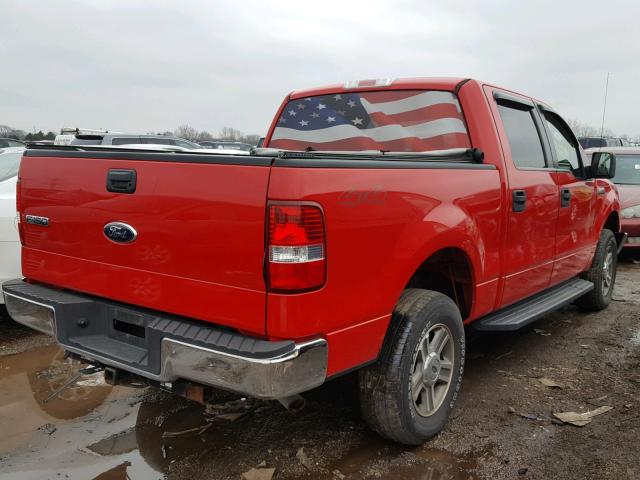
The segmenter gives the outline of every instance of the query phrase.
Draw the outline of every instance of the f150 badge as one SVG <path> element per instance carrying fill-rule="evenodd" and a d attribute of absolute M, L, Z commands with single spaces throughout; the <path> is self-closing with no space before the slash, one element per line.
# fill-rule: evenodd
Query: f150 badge
<path fill-rule="evenodd" d="M 110 222 L 104 226 L 103 230 L 106 237 L 110 240 L 117 243 L 130 243 L 134 241 L 137 237 L 137 233 L 135 229 L 129 225 L 121 222 Z"/>

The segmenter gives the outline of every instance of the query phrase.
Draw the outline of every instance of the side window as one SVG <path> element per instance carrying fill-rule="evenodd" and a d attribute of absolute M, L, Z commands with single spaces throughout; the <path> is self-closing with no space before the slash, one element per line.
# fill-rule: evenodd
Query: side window
<path fill-rule="evenodd" d="M 137 144 L 142 143 L 140 138 L 136 137 L 117 137 L 112 139 L 112 145 L 120 145 Z"/>
<path fill-rule="evenodd" d="M 170 139 L 166 138 L 154 137 L 146 137 L 143 139 L 144 143 L 148 144 L 163 145 L 175 145 L 175 142 Z"/>
<path fill-rule="evenodd" d="M 498 108 L 503 125 L 507 135 L 513 161 L 516 167 L 532 167 L 543 168 L 547 166 L 545 160 L 543 149 L 540 136 L 532 115 L 532 109 L 525 106 L 509 106 L 498 103 Z"/>
<path fill-rule="evenodd" d="M 544 116 L 546 124 L 550 134 L 550 140 L 551 146 L 554 152 L 558 168 L 562 169 L 569 170 L 577 177 L 584 178 L 584 173 L 582 163 L 575 138 L 565 123 L 556 115 L 549 112 L 545 112 Z"/>

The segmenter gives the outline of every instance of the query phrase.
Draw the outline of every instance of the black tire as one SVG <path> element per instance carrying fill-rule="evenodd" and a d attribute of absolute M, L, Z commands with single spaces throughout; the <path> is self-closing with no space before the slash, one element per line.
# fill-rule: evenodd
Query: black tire
<path fill-rule="evenodd" d="M 575 303 L 580 307 L 587 310 L 598 311 L 607 307 L 611 300 L 615 282 L 617 266 L 617 243 L 613 232 L 604 228 L 601 233 L 592 264 L 591 268 L 581 276 L 585 279 L 594 283 L 594 289 L 578 299 Z M 607 279 L 607 273 L 605 266 L 605 262 L 610 262 L 606 267 L 611 268 L 610 273 L 610 278 Z"/>
<path fill-rule="evenodd" d="M 363 417 L 370 427 L 383 437 L 407 445 L 420 445 L 437 434 L 443 429 L 454 406 L 461 385 L 465 351 L 465 333 L 459 310 L 450 298 L 438 292 L 420 289 L 407 289 L 402 294 L 394 310 L 391 322 L 379 359 L 373 364 L 361 370 L 359 375 L 360 391 L 360 400 Z M 440 396 L 440 402 L 432 401 L 433 413 L 425 416 L 418 412 L 420 407 L 413 398 L 412 378 L 415 378 L 414 368 L 418 371 L 416 361 L 420 356 L 419 347 L 425 338 L 429 344 L 429 334 L 440 329 L 450 334 L 445 350 L 454 356 L 453 361 L 447 361 L 451 370 L 448 390 L 442 391 L 443 384 L 437 386 Z M 440 353 L 438 353 L 438 372 L 435 376 L 440 376 Z M 430 368 L 429 360 L 421 365 Z M 445 358 L 442 354 L 443 370 Z"/>

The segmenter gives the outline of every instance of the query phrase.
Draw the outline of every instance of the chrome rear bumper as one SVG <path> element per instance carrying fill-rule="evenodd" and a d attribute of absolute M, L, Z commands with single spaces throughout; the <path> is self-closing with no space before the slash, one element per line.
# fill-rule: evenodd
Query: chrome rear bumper
<path fill-rule="evenodd" d="M 2 286 L 8 312 L 14 320 L 36 330 L 54 336 L 62 347 L 91 361 L 117 368 L 163 383 L 172 382 L 182 379 L 255 397 L 272 399 L 286 397 L 317 387 L 325 381 L 328 361 L 328 346 L 326 340 L 320 338 L 300 343 L 290 341 L 272 342 L 242 335 L 195 321 L 174 317 L 159 317 L 157 314 L 73 293 L 63 292 L 41 285 L 13 281 Z M 139 319 L 138 336 L 113 330 L 110 318 L 131 318 Z"/>

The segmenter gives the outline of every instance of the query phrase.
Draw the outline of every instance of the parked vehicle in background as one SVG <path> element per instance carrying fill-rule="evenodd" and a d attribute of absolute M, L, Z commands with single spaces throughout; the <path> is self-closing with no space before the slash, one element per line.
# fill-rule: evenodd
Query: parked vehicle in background
<path fill-rule="evenodd" d="M 620 147 L 625 146 L 625 141 L 620 138 L 596 137 L 580 137 L 578 140 L 583 149 L 597 148 L 606 147 Z"/>
<path fill-rule="evenodd" d="M 0 149 L 16 147 L 17 148 L 24 147 L 25 143 L 21 141 L 11 138 L 0 138 Z"/>
<path fill-rule="evenodd" d="M 196 143 L 181 138 L 168 136 L 147 134 L 143 135 L 139 134 L 124 134 L 98 130 L 78 129 L 71 129 L 63 128 L 60 135 L 57 135 L 54 143 L 57 145 L 112 145 L 116 146 L 120 145 L 143 144 L 166 145 L 171 145 L 189 149 L 201 149 L 202 147 Z"/>
<path fill-rule="evenodd" d="M 198 143 L 205 148 L 212 149 L 240 150 L 243 151 L 250 151 L 253 147 L 252 145 L 240 142 L 230 141 L 224 141 L 202 141 Z"/>
<path fill-rule="evenodd" d="M 98 150 L 101 148 L 108 149 L 114 149 L 123 151 L 132 150 L 144 150 L 151 151 L 172 152 L 195 153 L 205 155 L 249 155 L 251 152 L 237 150 L 221 149 L 205 149 L 207 148 L 190 149 L 174 145 L 154 144 L 128 144 L 116 146 L 110 145 L 91 146 L 91 148 Z"/>
<path fill-rule="evenodd" d="M 288 94 L 273 121 L 262 148 L 249 155 L 208 155 L 185 152 L 148 152 L 79 146 L 28 149 L 22 161 L 18 194 L 24 277 L 3 286 L 8 311 L 16 321 L 51 335 L 72 355 L 105 367 L 107 381 L 138 377 L 193 398 L 207 399 L 211 386 L 289 404 L 301 402 L 298 394 L 358 368 L 363 414 L 370 426 L 384 437 L 407 444 L 420 444 L 443 429 L 460 390 L 465 356 L 465 324 L 489 331 L 517 329 L 572 301 L 596 311 L 609 305 L 616 276 L 620 205 L 615 187 L 608 179 L 615 167 L 615 155 L 595 153 L 590 166 L 568 124 L 550 107 L 529 97 L 471 79 L 416 79 L 351 82 Z"/>
<path fill-rule="evenodd" d="M 617 148 L 595 149 L 587 150 L 586 153 L 590 157 L 596 152 L 606 151 L 615 154 L 617 160 L 616 165 L 615 175 L 612 180 L 617 186 L 619 193 L 622 210 L 621 213 L 621 230 L 629 235 L 625 247 L 628 250 L 633 251 L 636 255 L 640 253 L 640 147 L 617 147 Z"/>
<path fill-rule="evenodd" d="M 16 206 L 16 181 L 21 158 L 25 147 L 12 147 L 0 149 L 0 283 L 21 276 L 20 255 L 20 242 L 17 225 Z M 4 304 L 4 299 L 0 299 L 0 303 Z"/>

